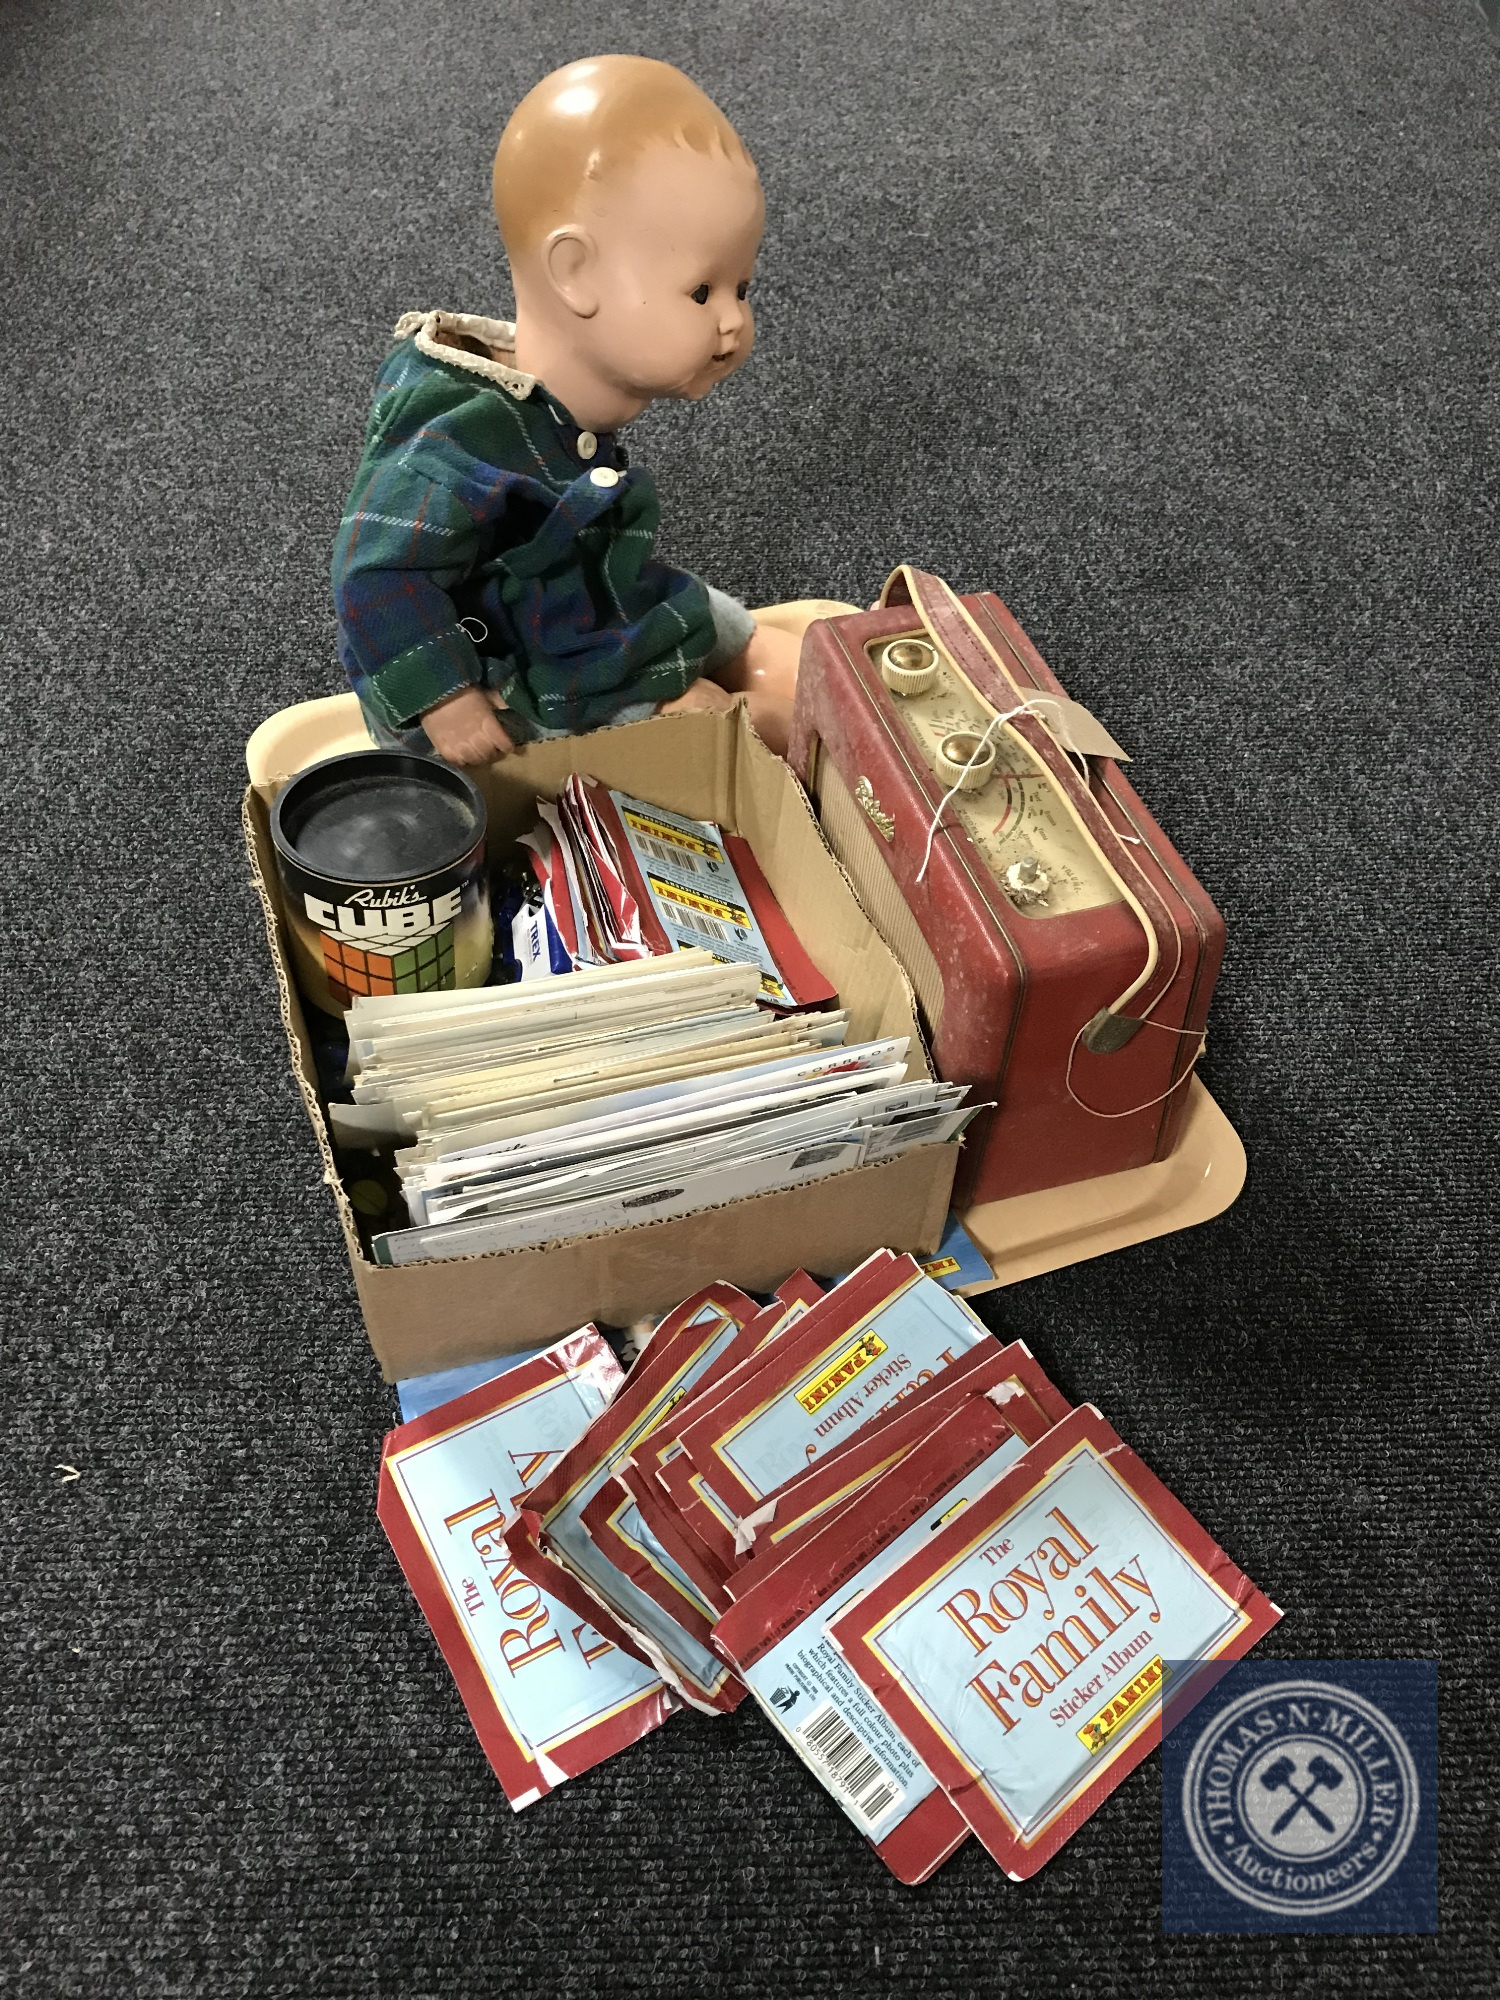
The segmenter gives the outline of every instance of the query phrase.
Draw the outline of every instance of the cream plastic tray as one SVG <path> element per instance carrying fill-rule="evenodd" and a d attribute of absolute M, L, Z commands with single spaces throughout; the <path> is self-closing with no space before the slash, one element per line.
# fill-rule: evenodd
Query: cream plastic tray
<path fill-rule="evenodd" d="M 1169 1159 L 1108 1176 L 960 1210 L 960 1220 L 995 1274 L 994 1279 L 959 1288 L 969 1297 L 1210 1220 L 1233 1204 L 1246 1178 L 1246 1154 L 1237 1133 L 1204 1085 L 1195 1078 L 1188 1086 L 1189 1103 L 1179 1142 Z"/>
<path fill-rule="evenodd" d="M 969 1297 L 1205 1222 L 1225 1211 L 1239 1195 L 1246 1176 L 1246 1155 L 1238 1135 L 1205 1086 L 1196 1078 L 1188 1085 L 1189 1105 L 1179 1144 L 1169 1159 L 1112 1175 L 969 1208 L 959 1218 L 993 1271 L 993 1278 L 960 1288 Z M 319 759 L 371 746 L 356 697 L 351 693 L 296 704 L 271 715 L 247 740 L 246 759 L 252 784 L 273 785 Z M 854 611 L 857 607 L 833 600 L 802 600 L 756 611 L 762 620 L 799 633 L 814 619 Z"/>

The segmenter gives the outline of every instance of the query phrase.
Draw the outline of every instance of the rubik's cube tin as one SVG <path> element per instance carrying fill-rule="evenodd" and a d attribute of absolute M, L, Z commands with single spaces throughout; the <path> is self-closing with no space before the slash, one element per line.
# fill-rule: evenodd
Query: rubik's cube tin
<path fill-rule="evenodd" d="M 296 979 L 308 1001 L 332 1014 L 345 1010 L 355 996 L 421 992 L 484 984 L 490 968 L 493 936 L 485 861 L 486 807 L 481 793 L 465 774 L 434 759 L 402 751 L 370 750 L 325 760 L 296 775 L 275 801 L 270 825 L 288 914 Z"/>

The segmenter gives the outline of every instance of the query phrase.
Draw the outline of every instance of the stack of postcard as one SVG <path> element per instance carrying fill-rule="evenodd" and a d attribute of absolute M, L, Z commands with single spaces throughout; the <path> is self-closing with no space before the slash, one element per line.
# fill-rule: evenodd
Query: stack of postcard
<path fill-rule="evenodd" d="M 1014 1879 L 1032 1874 L 1161 1740 L 1164 1692 L 1204 1691 L 1217 1663 L 1239 1658 L 1281 1616 L 1091 1407 L 1071 1408 L 1021 1342 L 1004 1345 L 910 1258 L 884 1251 L 826 1292 L 799 1271 L 764 1305 L 721 1283 L 694 1295 L 663 1320 L 624 1380 L 613 1377 L 592 1328 L 390 1434 L 383 1464 L 381 1514 L 513 1805 L 518 1807 L 687 1706 L 723 1716 L 750 1694 L 899 1880 L 922 1882 L 973 1832 Z"/>
<path fill-rule="evenodd" d="M 840 1008 L 778 1016 L 757 1004 L 761 976 L 753 965 L 718 964 L 704 951 L 583 971 L 545 983 L 410 996 L 359 997 L 349 1012 L 351 1105 L 329 1107 L 336 1136 L 397 1140 L 396 1168 L 412 1226 L 376 1235 L 371 1248 L 378 1263 L 400 1264 L 528 1246 L 681 1214 L 819 1178 L 953 1137 L 980 1107 L 963 1107 L 964 1086 L 907 1077 L 907 1037 L 851 1044 Z"/>
<path fill-rule="evenodd" d="M 778 1008 L 829 1006 L 837 998 L 789 926 L 747 842 L 712 823 L 692 820 L 575 774 L 554 802 L 539 801 L 540 825 L 524 838 L 543 897 L 541 913 L 523 912 L 512 932 L 522 980 L 553 973 L 561 962 L 579 967 L 627 962 L 686 948 L 707 948 L 717 960 L 753 967 L 762 999 Z"/>

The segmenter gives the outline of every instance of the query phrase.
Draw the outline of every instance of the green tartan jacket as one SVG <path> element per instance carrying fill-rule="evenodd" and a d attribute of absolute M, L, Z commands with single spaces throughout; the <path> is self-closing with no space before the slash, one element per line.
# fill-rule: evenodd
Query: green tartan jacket
<path fill-rule="evenodd" d="M 660 505 L 649 473 L 628 465 L 612 434 L 584 432 L 536 379 L 480 352 L 439 341 L 439 332 L 490 350 L 511 350 L 512 324 L 431 311 L 404 316 L 378 375 L 361 458 L 334 547 L 332 578 L 344 668 L 367 710 L 390 730 L 409 728 L 434 704 L 468 684 L 494 688 L 522 721 L 538 729 L 579 733 L 604 725 L 629 706 L 673 699 L 698 678 L 716 639 L 707 590 L 700 580 L 652 558 Z"/>

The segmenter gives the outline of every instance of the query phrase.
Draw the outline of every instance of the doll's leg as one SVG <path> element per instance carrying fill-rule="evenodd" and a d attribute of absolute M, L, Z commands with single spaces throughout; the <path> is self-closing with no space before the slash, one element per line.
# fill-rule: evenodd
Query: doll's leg
<path fill-rule="evenodd" d="M 728 661 L 709 669 L 709 677 L 727 692 L 747 694 L 752 724 L 767 746 L 783 757 L 788 746 L 801 646 L 800 638 L 774 627 L 757 623 L 746 645 Z"/>
<path fill-rule="evenodd" d="M 815 599 L 798 600 L 753 611 L 709 585 L 708 592 L 716 629 L 716 645 L 704 667 L 704 681 L 730 694 L 745 692 L 757 733 L 779 754 L 786 754 L 803 633 L 815 619 L 854 613 L 860 608 L 842 601 Z M 717 706 L 701 681 L 676 702 L 662 704 L 662 713 L 681 708 Z"/>

